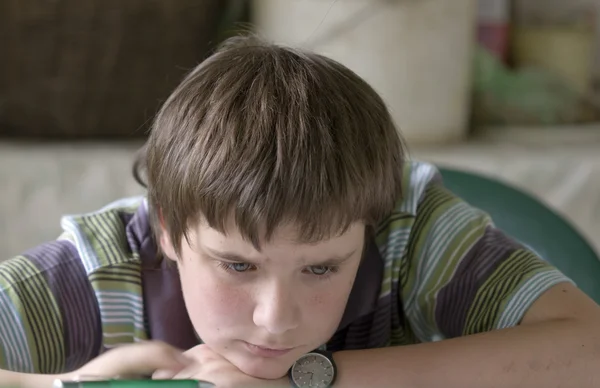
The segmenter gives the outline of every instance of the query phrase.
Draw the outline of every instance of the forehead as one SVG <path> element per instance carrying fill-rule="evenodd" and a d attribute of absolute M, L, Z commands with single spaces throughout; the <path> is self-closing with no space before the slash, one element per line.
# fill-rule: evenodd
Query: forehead
<path fill-rule="evenodd" d="M 260 242 L 260 251 L 264 252 L 286 250 L 292 252 L 319 252 L 347 250 L 355 248 L 362 245 L 364 241 L 365 225 L 361 222 L 357 222 L 352 224 L 342 233 L 318 241 L 306 243 L 300 240 L 298 228 L 290 224 L 281 226 L 275 230 L 270 239 Z M 200 247 L 204 246 L 213 249 L 222 249 L 248 251 L 257 251 L 256 247 L 242 235 L 234 223 L 229 222 L 224 233 L 212 228 L 205 223 L 199 223 L 197 230 L 197 234 L 195 239 Z"/>

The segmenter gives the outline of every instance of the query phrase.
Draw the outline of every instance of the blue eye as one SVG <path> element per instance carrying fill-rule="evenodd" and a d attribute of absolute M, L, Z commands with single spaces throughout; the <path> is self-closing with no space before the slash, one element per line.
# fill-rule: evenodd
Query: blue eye
<path fill-rule="evenodd" d="M 332 272 L 332 268 L 327 266 L 311 266 L 310 268 L 310 272 L 315 275 L 320 276 L 326 275 L 327 273 Z"/>
<path fill-rule="evenodd" d="M 237 272 L 244 272 L 250 269 L 250 264 L 246 263 L 231 263 L 230 265 L 231 269 L 232 269 Z"/>
<path fill-rule="evenodd" d="M 247 272 L 247 271 L 251 270 L 253 266 L 252 264 L 244 263 L 235 263 L 223 262 L 219 262 L 219 266 L 225 270 L 228 271 L 233 271 L 239 273 Z"/>

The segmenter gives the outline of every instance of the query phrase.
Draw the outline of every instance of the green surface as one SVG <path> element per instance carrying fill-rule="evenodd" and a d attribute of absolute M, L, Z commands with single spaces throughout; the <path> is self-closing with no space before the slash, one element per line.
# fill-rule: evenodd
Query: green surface
<path fill-rule="evenodd" d="M 58 381 L 54 384 L 54 388 L 206 388 L 215 386 L 212 384 L 195 380 L 123 380 L 116 379 L 112 380 L 92 381 L 70 382 L 62 382 Z"/>
<path fill-rule="evenodd" d="M 575 228 L 559 215 L 532 196 L 505 183 L 475 173 L 440 167 L 445 186 L 454 193 L 472 205 L 490 214 L 496 226 L 540 255 L 559 269 L 566 275 L 575 281 L 580 288 L 599 304 L 600 302 L 600 259 L 591 246 Z"/>

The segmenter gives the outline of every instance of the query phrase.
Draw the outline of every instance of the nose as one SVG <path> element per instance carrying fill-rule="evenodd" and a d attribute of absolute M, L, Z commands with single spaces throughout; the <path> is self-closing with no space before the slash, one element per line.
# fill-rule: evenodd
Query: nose
<path fill-rule="evenodd" d="M 264 284 L 258 292 L 256 306 L 253 315 L 253 320 L 256 325 L 265 329 L 272 334 L 281 334 L 294 329 L 299 326 L 301 312 L 299 304 L 289 284 L 281 284 L 285 282 L 274 281 L 269 284 Z"/>

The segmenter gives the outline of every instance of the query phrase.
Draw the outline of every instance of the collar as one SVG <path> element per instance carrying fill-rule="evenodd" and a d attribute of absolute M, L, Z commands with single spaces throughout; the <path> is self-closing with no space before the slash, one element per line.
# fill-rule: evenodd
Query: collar
<path fill-rule="evenodd" d="M 182 349 L 190 349 L 200 343 L 187 312 L 181 289 L 180 281 L 177 267 L 168 260 L 161 259 L 150 227 L 146 206 L 141 206 L 127 223 L 126 229 L 129 243 L 133 252 L 138 252 L 141 258 L 143 295 L 145 316 L 148 326 L 149 338 L 162 341 Z M 342 330 L 357 319 L 374 311 L 379 297 L 383 276 L 384 264 L 378 248 L 374 241 L 370 239 L 367 244 L 363 258 L 361 262 L 351 291 L 338 330 Z"/>

